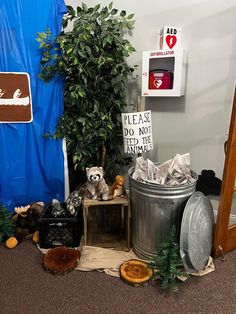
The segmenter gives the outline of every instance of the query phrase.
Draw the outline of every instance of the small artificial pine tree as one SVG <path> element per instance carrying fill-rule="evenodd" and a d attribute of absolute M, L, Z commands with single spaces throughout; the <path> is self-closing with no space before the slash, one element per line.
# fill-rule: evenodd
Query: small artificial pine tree
<path fill-rule="evenodd" d="M 5 238 L 5 237 L 9 237 L 13 235 L 14 233 L 14 222 L 13 222 L 11 213 L 1 204 L 0 205 L 0 242 L 3 242 Z"/>
<path fill-rule="evenodd" d="M 179 249 L 178 244 L 174 241 L 176 241 L 176 229 L 174 225 L 173 225 L 170 233 L 166 240 L 162 242 L 155 258 L 154 261 L 149 263 L 149 267 L 155 270 L 153 277 L 154 280 L 160 277 L 161 281 L 161 286 L 162 290 L 170 289 L 175 292 L 178 290 L 176 276 L 186 276 L 186 274 L 183 269 L 184 269 L 179 253 Z"/>

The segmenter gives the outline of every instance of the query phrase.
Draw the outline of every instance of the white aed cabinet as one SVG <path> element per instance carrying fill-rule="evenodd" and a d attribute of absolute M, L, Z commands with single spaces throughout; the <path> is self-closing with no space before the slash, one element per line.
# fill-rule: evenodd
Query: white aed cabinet
<path fill-rule="evenodd" d="M 151 96 L 176 97 L 183 96 L 185 93 L 186 78 L 187 62 L 187 53 L 184 49 L 180 48 L 178 49 L 168 50 L 146 51 L 143 52 L 142 75 L 142 96 Z"/>

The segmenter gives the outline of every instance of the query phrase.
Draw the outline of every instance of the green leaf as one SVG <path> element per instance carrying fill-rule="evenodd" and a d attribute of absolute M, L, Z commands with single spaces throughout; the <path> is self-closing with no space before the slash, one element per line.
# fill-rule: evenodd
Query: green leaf
<path fill-rule="evenodd" d="M 109 16 L 109 12 L 107 7 L 104 7 L 101 11 L 101 19 L 105 19 Z"/>
<path fill-rule="evenodd" d="M 111 11 L 113 4 L 113 2 L 110 2 L 108 6 L 108 7 Z"/>
<path fill-rule="evenodd" d="M 128 21 L 126 24 L 127 28 L 130 30 L 132 30 L 134 26 L 135 22 L 136 21 Z"/>
<path fill-rule="evenodd" d="M 82 12 L 82 8 L 78 6 L 76 10 L 77 11 L 77 15 L 78 15 Z"/>
<path fill-rule="evenodd" d="M 68 54 L 69 54 L 73 51 L 73 47 L 69 48 L 66 52 Z"/>
<path fill-rule="evenodd" d="M 121 17 L 124 17 L 126 15 L 126 11 L 122 10 L 120 14 Z"/>
<path fill-rule="evenodd" d="M 116 15 L 118 11 L 117 9 L 112 9 L 111 14 L 112 15 Z"/>
<path fill-rule="evenodd" d="M 81 57 L 86 58 L 86 54 L 82 51 L 78 51 L 78 53 Z"/>
<path fill-rule="evenodd" d="M 86 12 L 88 9 L 87 5 L 84 3 L 82 3 L 82 9 Z"/>
<path fill-rule="evenodd" d="M 87 13 L 91 14 L 95 11 L 94 10 L 91 6 L 89 9 L 88 7 Z"/>
<path fill-rule="evenodd" d="M 64 20 L 63 19 L 62 24 L 64 30 L 66 28 L 68 24 L 68 20 Z"/>
<path fill-rule="evenodd" d="M 84 96 L 83 92 L 79 91 L 78 93 L 80 97 L 84 97 Z"/>
<path fill-rule="evenodd" d="M 87 53 L 89 54 L 87 55 L 91 55 L 92 53 L 91 48 L 88 46 L 85 47 Z"/>
<path fill-rule="evenodd" d="M 45 32 L 41 32 L 41 34 L 39 31 L 38 36 L 40 39 L 46 39 L 47 38 L 47 34 Z"/>
<path fill-rule="evenodd" d="M 94 8 L 94 10 L 95 12 L 99 10 L 101 5 L 99 4 L 97 4 Z"/>
<path fill-rule="evenodd" d="M 113 38 L 110 34 L 107 36 L 107 42 L 111 44 L 112 44 Z M 111 58 L 110 57 L 110 59 L 111 59 Z"/>
<path fill-rule="evenodd" d="M 133 18 L 134 16 L 134 14 L 131 14 L 127 16 L 127 18 L 128 20 Z"/>
<path fill-rule="evenodd" d="M 74 14 L 75 16 L 75 11 L 72 6 L 69 5 L 65 6 L 67 7 L 67 10 L 69 14 L 73 16 Z"/>
<path fill-rule="evenodd" d="M 130 53 L 131 53 L 136 51 L 134 47 L 130 46 L 128 49 Z"/>
<path fill-rule="evenodd" d="M 40 48 L 44 48 L 46 45 L 46 43 L 45 42 L 41 42 L 39 46 Z"/>

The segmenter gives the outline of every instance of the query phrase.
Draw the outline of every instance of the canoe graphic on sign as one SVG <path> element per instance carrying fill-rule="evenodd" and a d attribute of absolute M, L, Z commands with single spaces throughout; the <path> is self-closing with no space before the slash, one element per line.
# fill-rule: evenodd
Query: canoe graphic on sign
<path fill-rule="evenodd" d="M 15 73 L 5 72 L 0 72 L 0 123 L 28 123 L 33 121 L 32 112 L 32 102 L 30 86 L 30 79 L 28 73 L 19 72 Z"/>

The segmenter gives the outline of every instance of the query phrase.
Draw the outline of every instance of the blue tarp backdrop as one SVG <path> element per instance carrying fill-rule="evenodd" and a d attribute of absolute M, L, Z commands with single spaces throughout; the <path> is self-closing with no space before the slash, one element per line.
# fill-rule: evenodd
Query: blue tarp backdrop
<path fill-rule="evenodd" d="M 42 136 L 46 133 L 54 131 L 57 121 L 63 110 L 63 87 L 61 79 L 55 79 L 46 84 L 38 77 L 40 70 L 40 57 L 39 44 L 36 40 L 37 32 L 44 32 L 48 26 L 54 36 L 61 31 L 63 14 L 67 11 L 64 0 L 0 0 L 0 72 L 26 72 L 30 75 L 33 112 L 33 123 L 0 123 L 0 201 L 12 212 L 15 206 L 26 205 L 34 201 L 41 201 L 48 202 L 53 198 L 64 201 L 64 160 L 61 140 L 46 139 Z"/>

